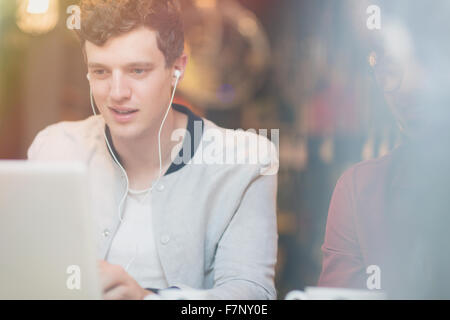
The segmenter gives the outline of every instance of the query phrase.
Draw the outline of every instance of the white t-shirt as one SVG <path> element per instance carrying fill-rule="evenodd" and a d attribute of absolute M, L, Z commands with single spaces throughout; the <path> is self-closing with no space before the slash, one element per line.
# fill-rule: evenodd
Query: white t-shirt
<path fill-rule="evenodd" d="M 130 275 L 144 288 L 152 288 L 163 289 L 168 287 L 167 283 L 157 251 L 153 229 L 151 201 L 152 194 L 147 192 L 148 190 L 137 191 L 129 189 L 125 205 L 123 220 L 113 240 L 108 258 L 108 263 L 120 265 L 125 268 Z"/>

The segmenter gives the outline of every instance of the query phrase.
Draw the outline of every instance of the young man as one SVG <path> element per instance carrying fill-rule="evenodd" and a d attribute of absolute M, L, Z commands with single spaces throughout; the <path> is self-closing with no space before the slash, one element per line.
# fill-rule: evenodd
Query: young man
<path fill-rule="evenodd" d="M 347 287 L 365 289 L 381 289 L 387 292 L 388 298 L 450 298 L 450 278 L 448 274 L 450 263 L 448 248 L 450 220 L 450 202 L 448 194 L 450 175 L 450 150 L 447 145 L 450 137 L 450 95 L 446 84 L 450 83 L 450 44 L 448 40 L 448 1 L 436 0 L 431 7 L 427 2 L 395 1 L 379 1 L 384 23 L 369 60 L 377 83 L 398 123 L 403 135 L 403 140 L 400 146 L 384 157 L 360 163 L 347 170 L 338 181 L 330 205 L 323 249 L 323 266 L 319 281 L 319 286 L 332 287 Z"/>
<path fill-rule="evenodd" d="M 172 0 L 122 0 L 118 1 L 84 0 L 81 4 L 81 28 L 78 32 L 87 64 L 92 101 L 101 113 L 79 122 L 62 122 L 49 126 L 38 134 L 28 152 L 29 159 L 39 161 L 80 161 L 88 165 L 93 204 L 93 213 L 97 226 L 99 266 L 105 299 L 142 299 L 156 290 L 170 287 L 204 289 L 204 297 L 210 299 L 275 299 L 274 276 L 277 248 L 276 203 L 276 171 L 278 165 L 276 151 L 272 143 L 265 153 L 259 153 L 257 163 L 227 163 L 223 161 L 227 153 L 248 159 L 256 150 L 234 143 L 238 139 L 256 139 L 260 144 L 269 143 L 266 139 L 249 133 L 222 129 L 205 119 L 200 118 L 180 104 L 170 107 L 177 82 L 183 78 L 188 58 L 183 52 L 184 38 L 180 14 Z M 172 138 L 172 134 L 181 131 L 182 142 Z M 203 157 L 207 149 L 213 149 L 206 164 Z M 228 138 L 220 141 L 220 136 Z"/>

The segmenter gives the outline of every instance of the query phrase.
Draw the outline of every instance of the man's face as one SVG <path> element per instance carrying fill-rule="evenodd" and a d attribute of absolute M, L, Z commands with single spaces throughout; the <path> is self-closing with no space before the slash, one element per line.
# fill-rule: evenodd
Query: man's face
<path fill-rule="evenodd" d="M 166 62 L 163 54 L 157 47 L 156 32 L 147 28 L 141 27 L 123 35 L 110 39 L 101 47 L 86 41 L 85 48 L 90 78 L 90 84 L 96 104 L 109 127 L 113 136 L 120 138 L 138 138 L 147 134 L 159 124 L 170 100 L 171 87 L 174 81 L 173 74 L 173 68 L 166 68 Z M 127 114 L 118 114 L 120 110 L 133 110 L 134 112 Z"/>

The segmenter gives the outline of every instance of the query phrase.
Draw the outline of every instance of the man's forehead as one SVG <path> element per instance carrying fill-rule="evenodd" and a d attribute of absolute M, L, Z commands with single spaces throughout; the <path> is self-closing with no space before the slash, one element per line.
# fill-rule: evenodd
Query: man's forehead
<path fill-rule="evenodd" d="M 86 41 L 85 46 L 86 56 L 88 64 L 117 64 L 121 65 L 138 64 L 151 64 L 155 65 L 165 62 L 164 56 L 158 47 L 156 37 L 156 32 L 147 28 L 137 28 L 125 34 L 110 38 L 105 44 L 99 46 L 89 41 Z"/>

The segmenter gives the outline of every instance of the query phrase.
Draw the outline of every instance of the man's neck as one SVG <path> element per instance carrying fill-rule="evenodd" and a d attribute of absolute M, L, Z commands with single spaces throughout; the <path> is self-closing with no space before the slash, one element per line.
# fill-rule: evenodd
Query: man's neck
<path fill-rule="evenodd" d="M 126 171 L 129 181 L 130 188 L 138 190 L 149 188 L 154 181 L 158 178 L 160 169 L 159 164 L 158 135 L 162 119 L 147 132 L 143 135 L 130 141 L 129 139 L 122 139 L 112 136 L 114 146 L 121 160 L 122 165 Z M 186 128 L 188 119 L 184 113 L 178 112 L 171 109 L 169 112 L 161 133 L 161 149 L 162 167 L 161 176 L 169 168 L 172 162 L 171 158 L 172 150 L 179 142 L 170 140 L 173 131 L 179 128 Z"/>

